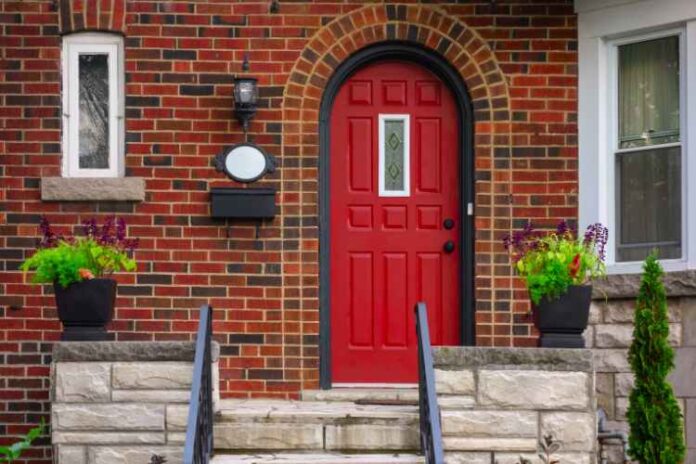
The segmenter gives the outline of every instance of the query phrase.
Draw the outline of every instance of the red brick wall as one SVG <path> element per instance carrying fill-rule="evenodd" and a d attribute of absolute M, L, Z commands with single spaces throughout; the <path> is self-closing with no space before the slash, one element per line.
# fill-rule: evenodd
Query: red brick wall
<path fill-rule="evenodd" d="M 221 388 L 224 395 L 295 396 L 300 389 L 318 386 L 318 265 L 317 200 L 318 106 L 323 88 L 334 67 L 355 50 L 377 41 L 412 38 L 446 57 L 460 71 L 474 101 L 476 174 L 476 329 L 478 345 L 531 345 L 535 340 L 527 313 L 526 294 L 512 277 L 499 237 L 530 219 L 547 226 L 562 218 L 574 219 L 577 213 L 576 32 L 572 0 L 540 0 L 416 3 L 383 5 L 360 1 L 332 2 L 280 1 L 279 13 L 270 13 L 270 1 L 3 0 L 0 5 L 0 168 L 3 178 L 0 205 L 0 436 L 12 437 L 48 413 L 47 392 L 51 342 L 57 340 L 60 331 L 49 290 L 27 284 L 16 268 L 35 246 L 40 214 L 67 231 L 87 217 L 117 214 L 127 218 L 130 234 L 141 238 L 138 273 L 121 275 L 117 314 L 112 328 L 118 340 L 165 340 L 190 338 L 196 327 L 197 306 L 208 301 L 216 308 L 216 337 L 222 346 Z M 127 88 L 127 175 L 146 178 L 147 197 L 144 203 L 41 203 L 40 178 L 60 175 L 61 140 L 60 77 L 60 33 L 82 30 L 111 30 L 125 33 Z M 261 108 L 250 129 L 251 138 L 280 159 L 280 169 L 263 182 L 279 189 L 280 214 L 272 223 L 220 222 L 209 220 L 209 187 L 231 184 L 212 168 L 212 156 L 244 138 L 232 112 L 232 79 L 247 51 L 261 90 Z M 49 448 L 33 451 L 37 458 L 50 456 Z"/>

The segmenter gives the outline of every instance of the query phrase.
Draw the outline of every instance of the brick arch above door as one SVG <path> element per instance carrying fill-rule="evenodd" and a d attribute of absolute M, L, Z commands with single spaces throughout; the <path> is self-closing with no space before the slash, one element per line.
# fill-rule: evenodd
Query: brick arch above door
<path fill-rule="evenodd" d="M 388 5 L 379 4 L 362 7 L 338 17 L 320 29 L 303 49 L 289 74 L 283 96 L 282 167 L 281 171 L 283 195 L 282 215 L 286 226 L 286 237 L 292 236 L 296 244 L 284 254 L 285 268 L 293 271 L 283 275 L 285 317 L 300 329 L 297 351 L 304 359 L 298 372 L 304 388 L 316 387 L 318 382 L 319 294 L 319 195 L 318 170 L 320 151 L 319 132 L 322 100 L 329 81 L 341 64 L 357 52 L 382 43 L 407 43 L 429 51 L 448 63 L 459 74 L 467 89 L 473 109 L 475 181 L 475 239 L 477 252 L 488 256 L 476 260 L 474 272 L 477 287 L 490 289 L 495 276 L 493 263 L 506 261 L 505 250 L 494 245 L 498 236 L 504 235 L 511 227 L 509 155 L 511 148 L 511 114 L 508 84 L 492 50 L 483 38 L 474 30 L 437 7 L 426 5 Z M 476 302 L 492 308 L 494 297 L 486 297 Z M 502 168 L 494 161 L 504 158 L 508 165 Z"/>
<path fill-rule="evenodd" d="M 388 41 L 402 41 L 420 45 L 441 55 L 459 72 L 467 87 L 474 105 L 477 123 L 497 121 L 503 123 L 509 120 L 509 97 L 507 83 L 493 52 L 485 41 L 475 30 L 436 7 L 424 5 L 389 5 L 377 4 L 357 9 L 332 21 L 319 30 L 305 47 L 290 72 L 284 95 L 285 120 L 297 119 L 309 122 L 311 113 L 317 115 L 325 85 L 337 67 L 350 55 L 370 45 Z M 297 118 L 297 111 L 301 111 L 304 118 Z"/>

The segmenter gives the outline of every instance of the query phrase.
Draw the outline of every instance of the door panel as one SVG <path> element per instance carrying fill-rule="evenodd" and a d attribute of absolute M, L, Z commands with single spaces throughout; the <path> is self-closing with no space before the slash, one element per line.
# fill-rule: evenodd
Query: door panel
<path fill-rule="evenodd" d="M 425 301 L 428 307 L 433 344 L 460 345 L 460 284 L 461 260 L 460 173 L 458 115 L 451 92 L 437 77 L 421 66 L 407 62 L 387 61 L 369 65 L 356 72 L 338 91 L 331 114 L 330 177 L 330 288 L 332 382 L 337 383 L 401 383 L 417 381 L 416 339 L 413 306 L 418 301 Z M 449 240 L 455 244 L 454 252 L 446 253 L 442 247 Z M 447 230 L 443 225 L 444 219 L 453 219 L 453 227 Z"/>
<path fill-rule="evenodd" d="M 350 347 L 363 347 L 374 348 L 373 330 L 374 328 L 374 308 L 373 277 L 372 273 L 373 267 L 373 257 L 371 253 L 361 252 L 350 253 L 350 318 L 351 322 L 350 327 L 351 334 Z"/>

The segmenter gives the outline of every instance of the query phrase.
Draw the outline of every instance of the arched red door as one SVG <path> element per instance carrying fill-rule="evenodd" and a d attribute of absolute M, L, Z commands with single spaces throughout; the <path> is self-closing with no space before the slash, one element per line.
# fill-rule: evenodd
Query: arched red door
<path fill-rule="evenodd" d="M 332 383 L 408 383 L 417 381 L 416 339 L 413 306 L 418 300 L 427 302 L 432 342 L 439 345 L 460 344 L 461 200 L 458 118 L 454 97 L 449 89 L 436 75 L 414 63 L 398 61 L 380 61 L 360 69 L 343 84 L 337 95 L 331 112 L 330 175 L 330 290 Z"/>

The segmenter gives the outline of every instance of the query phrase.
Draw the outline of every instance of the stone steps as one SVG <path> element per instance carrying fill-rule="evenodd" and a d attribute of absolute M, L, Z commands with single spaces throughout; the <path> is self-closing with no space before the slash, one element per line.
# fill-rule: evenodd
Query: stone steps
<path fill-rule="evenodd" d="M 344 401 L 291 401 L 255 399 L 251 400 L 222 400 L 214 431 L 216 448 L 220 450 L 250 450 L 269 451 L 280 450 L 372 452 L 391 451 L 415 451 L 419 449 L 418 410 L 416 405 L 365 405 Z"/>
<path fill-rule="evenodd" d="M 424 458 L 416 454 L 403 453 L 363 454 L 321 453 L 278 453 L 274 454 L 255 454 L 235 455 L 231 454 L 221 455 L 217 455 L 212 459 L 211 464 L 424 464 Z"/>
<path fill-rule="evenodd" d="M 417 398 L 417 391 L 413 389 L 380 389 L 352 388 L 327 391 L 314 391 L 304 392 L 300 401 L 291 401 L 267 399 L 230 399 L 220 401 L 219 410 L 214 426 L 216 453 L 215 464 L 254 463 L 309 463 L 313 464 L 350 463 L 360 464 L 405 463 L 419 463 L 423 461 L 418 455 L 420 446 Z"/>

